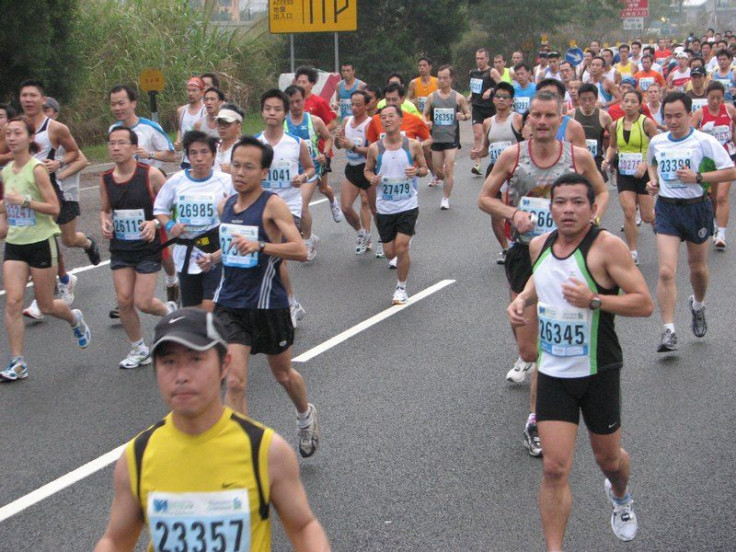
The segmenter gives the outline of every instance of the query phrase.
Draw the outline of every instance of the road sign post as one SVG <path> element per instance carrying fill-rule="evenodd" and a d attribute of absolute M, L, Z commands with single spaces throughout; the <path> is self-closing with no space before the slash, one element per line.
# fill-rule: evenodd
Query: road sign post
<path fill-rule="evenodd" d="M 147 68 L 142 71 L 139 76 L 139 86 L 141 90 L 148 93 L 151 110 L 151 117 L 154 122 L 159 122 L 156 98 L 157 94 L 164 90 L 165 82 L 164 75 L 159 69 L 151 68 Z"/>

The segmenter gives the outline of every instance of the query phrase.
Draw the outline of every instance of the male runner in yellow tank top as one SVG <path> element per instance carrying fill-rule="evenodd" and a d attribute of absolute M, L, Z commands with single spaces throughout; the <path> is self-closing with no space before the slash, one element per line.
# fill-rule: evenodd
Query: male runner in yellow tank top
<path fill-rule="evenodd" d="M 161 395 L 172 413 L 129 442 L 116 465 L 114 475 L 114 495 L 108 527 L 95 548 L 96 552 L 134 550 L 144 524 L 149 527 L 151 541 L 148 550 L 229 550 L 266 552 L 271 550 L 270 504 L 274 506 L 292 545 L 296 550 L 329 552 L 330 546 L 322 527 L 311 511 L 300 478 L 295 454 L 284 440 L 271 429 L 233 411 L 222 403 L 220 388 L 230 369 L 231 358 L 227 351 L 224 328 L 214 314 L 188 307 L 167 315 L 157 324 L 152 350 L 155 374 Z"/>

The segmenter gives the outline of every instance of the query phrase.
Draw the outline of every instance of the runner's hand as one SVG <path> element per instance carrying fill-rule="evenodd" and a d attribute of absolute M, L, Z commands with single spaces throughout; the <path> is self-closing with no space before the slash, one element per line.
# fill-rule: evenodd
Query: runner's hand
<path fill-rule="evenodd" d="M 588 308 L 591 300 L 595 295 L 588 287 L 587 284 L 578 280 L 574 277 L 570 277 L 567 282 L 562 283 L 562 294 L 564 299 L 573 306 L 580 308 Z"/>
<path fill-rule="evenodd" d="M 506 310 L 507 315 L 512 326 L 523 326 L 529 322 L 524 315 L 524 312 L 526 307 L 525 302 L 522 297 L 518 296 L 509 304 Z"/>
<path fill-rule="evenodd" d="M 413 165 L 408 167 L 405 170 L 405 175 L 410 178 L 412 178 L 416 176 L 418 171 L 417 167 Z"/>
<path fill-rule="evenodd" d="M 534 223 L 532 219 L 531 214 L 520 210 L 515 212 L 510 221 L 512 225 L 520 234 L 524 234 L 533 230 L 534 228 Z"/>
<path fill-rule="evenodd" d="M 634 174 L 635 178 L 641 178 L 646 174 L 647 168 L 647 164 L 643 162 L 640 162 Z"/>
<path fill-rule="evenodd" d="M 649 181 L 648 183 L 647 181 L 646 189 L 649 194 L 653 196 L 658 194 L 659 190 L 659 185 L 657 182 L 653 181 Z"/>
<path fill-rule="evenodd" d="M 232 239 L 230 250 L 234 249 L 243 255 L 259 252 L 259 243 L 255 241 L 251 241 L 241 235 L 237 234 Z"/>
<path fill-rule="evenodd" d="M 112 221 L 108 219 L 104 221 L 101 225 L 101 231 L 104 237 L 109 240 L 113 239 L 114 234 L 113 229 L 113 225 Z"/>
<path fill-rule="evenodd" d="M 172 238 L 176 238 L 180 236 L 184 233 L 186 229 L 183 223 L 176 223 L 171 229 L 170 231 L 167 231 L 167 235 Z"/>
<path fill-rule="evenodd" d="M 145 221 L 141 223 L 140 228 L 140 236 L 143 241 L 150 242 L 154 240 L 156 233 L 155 221 Z"/>

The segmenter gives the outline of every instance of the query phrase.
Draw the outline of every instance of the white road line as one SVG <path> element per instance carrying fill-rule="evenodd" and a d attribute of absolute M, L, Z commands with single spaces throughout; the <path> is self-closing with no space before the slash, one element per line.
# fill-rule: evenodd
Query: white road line
<path fill-rule="evenodd" d="M 0 508 L 0 523 L 55 494 L 86 478 L 113 463 L 119 458 L 125 448 L 124 444 L 45 485 L 18 499 Z M 313 348 L 292 360 L 296 362 L 304 362 L 319 355 L 360 332 L 395 314 L 447 286 L 455 282 L 455 280 L 443 280 L 412 296 L 406 304 L 394 306 L 380 313 Z M 95 268 L 91 266 L 76 270 L 80 271 Z"/>
<path fill-rule="evenodd" d="M 45 485 L 34 491 L 14 501 L 0 509 L 0 523 L 68 487 L 106 467 L 116 461 L 123 452 L 125 445 L 121 445 L 115 449 Z"/>
<path fill-rule="evenodd" d="M 404 309 L 455 282 L 455 280 L 443 280 L 410 297 L 408 302 L 404 305 L 395 305 L 354 326 L 332 338 L 292 359 L 292 362 L 306 362 L 352 337 L 370 327 L 390 317 Z"/>
<path fill-rule="evenodd" d="M 89 265 L 70 270 L 67 274 L 75 274 L 88 271 L 99 267 L 106 266 L 110 264 L 110 260 L 100 262 L 98 265 Z M 0 296 L 6 295 L 6 291 L 4 289 L 0 291 Z M 33 286 L 33 282 L 27 282 L 26 288 Z"/>

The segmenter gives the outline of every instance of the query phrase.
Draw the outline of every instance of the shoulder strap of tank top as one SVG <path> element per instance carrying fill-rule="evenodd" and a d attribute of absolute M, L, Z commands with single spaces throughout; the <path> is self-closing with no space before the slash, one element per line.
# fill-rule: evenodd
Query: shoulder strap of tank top
<path fill-rule="evenodd" d="M 136 498 L 140 507 L 140 515 L 142 520 L 145 520 L 145 512 L 142 505 L 140 503 L 140 496 L 143 456 L 148 443 L 154 431 L 161 427 L 165 424 L 165 420 L 161 420 L 142 433 L 135 439 L 134 444 L 135 469 L 136 477 Z"/>
<path fill-rule="evenodd" d="M 269 516 L 269 504 L 265 499 L 262 477 L 262 467 L 260 464 L 260 448 L 265 433 L 264 429 L 234 414 L 230 417 L 233 421 L 237 422 L 247 435 L 251 444 L 251 452 L 254 477 L 255 477 L 259 498 L 259 512 L 261 519 L 265 521 Z"/>

